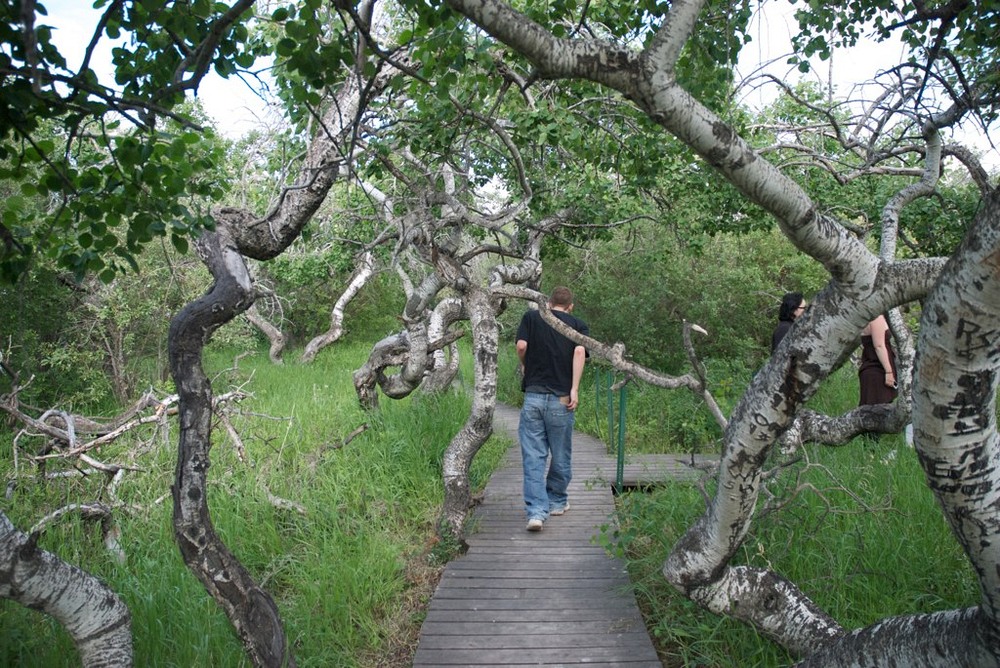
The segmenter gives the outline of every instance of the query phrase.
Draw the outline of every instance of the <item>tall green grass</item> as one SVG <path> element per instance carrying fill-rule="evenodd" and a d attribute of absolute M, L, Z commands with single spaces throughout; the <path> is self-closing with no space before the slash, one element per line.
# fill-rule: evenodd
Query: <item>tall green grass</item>
<path fill-rule="evenodd" d="M 371 350 L 364 344 L 337 345 L 323 352 L 312 365 L 271 365 L 263 352 L 235 363 L 232 352 L 212 349 L 205 361 L 217 395 L 239 386 L 250 395 L 236 406 L 233 422 L 245 446 L 245 461 L 221 425 L 215 425 L 208 499 L 217 532 L 259 582 L 275 597 L 300 666 L 407 666 L 426 605 L 446 555 L 435 545 L 434 528 L 442 499 L 441 460 L 443 452 L 468 415 L 471 400 L 463 390 L 435 396 L 416 394 L 399 402 L 382 397 L 380 410 L 368 414 L 359 408 L 350 375 Z M 69 517 L 44 533 L 39 546 L 96 575 L 124 598 L 132 613 L 136 666 L 244 666 L 248 663 L 226 617 L 183 564 L 172 536 L 170 488 L 174 474 L 177 428 L 174 422 L 166 434 L 153 428 L 101 449 L 99 460 L 136 465 L 117 491 L 124 506 L 115 512 L 127 560 L 119 565 L 102 546 L 99 528 Z M 0 601 L 0 665 L 51 667 L 79 665 L 71 641 L 55 621 L 8 601 Z M 68 503 L 106 499 L 103 476 L 53 481 L 23 478 L 2 508 L 24 530 L 49 511 Z M 510 442 L 495 436 L 483 448 L 470 473 L 475 489 L 485 484 Z M 268 493 L 303 507 L 305 514 L 277 507 L 269 500 Z M 3 437 L 3 472 L 10 474 L 10 437 Z M 346 436 L 364 424 L 368 428 L 345 445 Z"/>
<path fill-rule="evenodd" d="M 271 365 L 263 352 L 235 363 L 231 352 L 213 349 L 206 361 L 217 395 L 239 386 L 249 393 L 232 418 L 247 450 L 245 462 L 222 427 L 215 427 L 209 493 L 214 522 L 221 537 L 276 599 L 300 666 L 392 667 L 408 665 L 425 607 L 447 553 L 435 542 L 433 529 L 442 498 L 440 471 L 442 452 L 468 415 L 471 372 L 463 365 L 461 389 L 438 396 L 416 395 L 398 402 L 382 397 L 380 410 L 368 414 L 359 409 L 350 376 L 370 350 L 360 341 L 328 348 L 313 365 Z M 787 494 L 801 478 L 814 486 L 781 511 L 758 517 L 735 562 L 770 567 L 801 585 L 816 601 L 849 629 L 889 615 L 970 605 L 978 600 L 976 582 L 926 487 L 913 451 L 894 435 L 837 448 L 806 446 L 804 459 L 768 484 L 771 493 Z M 119 565 L 102 546 L 98 528 L 70 517 L 45 532 L 40 546 L 101 577 L 126 600 L 132 613 L 137 666 L 247 666 L 247 661 L 226 617 L 182 563 L 172 535 L 170 498 L 177 436 L 175 423 L 165 432 L 151 427 L 96 454 L 105 461 L 135 465 L 117 493 L 124 506 L 116 512 L 127 560 Z M 649 492 L 621 495 L 614 546 L 626 556 L 646 621 L 667 666 L 784 666 L 792 658 L 747 626 L 707 613 L 677 594 L 660 575 L 661 564 L 678 538 L 704 510 L 703 493 L 693 484 L 674 483 Z M 683 452 L 695 447 L 707 453 L 718 445 L 706 412 L 688 392 L 629 387 L 626 451 Z M 70 640 L 55 621 L 7 601 L 0 601 L 0 665 L 60 667 L 79 665 Z M 106 499 L 103 476 L 45 481 L 24 476 L 2 508 L 22 529 L 61 504 Z M 827 381 L 810 405 L 835 414 L 856 404 L 856 376 L 845 368 Z M 606 438 L 606 407 L 595 393 L 597 364 L 588 364 L 577 426 Z M 510 443 L 494 436 L 477 456 L 471 473 L 474 488 L 483 487 Z M 512 342 L 500 348 L 500 400 L 521 404 Z M 709 365 L 725 411 L 749 376 L 745 370 Z M 273 506 L 268 493 L 303 506 L 305 515 Z M 3 471 L 9 474 L 11 433 L 0 435 Z M 368 428 L 348 443 L 343 440 L 362 424 Z M 696 436 L 676 437 L 691 428 Z"/>
<path fill-rule="evenodd" d="M 805 446 L 801 459 L 768 483 L 752 528 L 733 563 L 770 568 L 801 586 L 818 604 L 848 629 L 868 625 L 883 617 L 975 605 L 979 599 L 977 582 L 927 486 L 915 453 L 898 434 L 858 439 L 842 447 Z M 746 625 L 705 611 L 676 592 L 661 575 L 662 565 L 674 544 L 705 510 L 705 494 L 714 494 L 714 478 L 698 484 L 678 482 L 618 496 L 618 525 L 606 539 L 627 561 L 641 609 L 666 667 L 767 668 L 790 665 L 794 658 Z M 700 400 L 687 390 L 667 390 L 630 383 L 627 388 L 625 453 L 719 453 L 721 432 Z M 607 398 L 596 393 L 600 362 L 588 363 L 581 386 L 581 401 L 576 427 L 609 442 Z M 808 407 L 836 416 L 858 405 L 856 369 L 846 364 L 822 384 Z M 706 362 L 713 393 L 726 415 L 734 407 L 755 370 L 710 360 Z M 519 405 L 521 396 L 513 379 L 501 383 L 501 399 Z M 517 370 L 511 344 L 502 348 L 502 367 L 512 374 Z M 764 512 L 768 498 L 794 499 L 778 512 Z M 777 466 L 781 454 L 775 454 L 768 467 Z M 617 421 L 618 395 L 611 398 Z M 802 483 L 807 487 L 795 496 L 792 491 Z"/>
<path fill-rule="evenodd" d="M 794 582 L 847 629 L 868 625 L 883 617 L 971 606 L 979 602 L 978 583 L 926 483 L 914 451 L 896 434 L 875 439 L 859 438 L 844 447 L 805 446 L 799 460 L 767 484 L 753 527 L 733 562 L 772 569 Z M 646 492 L 633 492 L 619 497 L 619 526 L 611 540 L 627 559 L 640 604 L 665 666 L 759 667 L 766 668 L 791 665 L 793 657 L 743 623 L 723 619 L 698 607 L 677 593 L 661 576 L 662 563 L 679 537 L 705 511 L 704 493 L 694 484 L 677 482 Z M 833 375 L 810 404 L 817 409 L 839 414 L 857 403 L 857 379 L 849 367 Z M 793 500 L 777 512 L 764 512 L 769 496 Z M 714 479 L 703 482 L 709 496 L 714 492 Z M 807 483 L 797 495 L 792 491 Z M 777 465 L 779 454 L 768 465 Z"/>

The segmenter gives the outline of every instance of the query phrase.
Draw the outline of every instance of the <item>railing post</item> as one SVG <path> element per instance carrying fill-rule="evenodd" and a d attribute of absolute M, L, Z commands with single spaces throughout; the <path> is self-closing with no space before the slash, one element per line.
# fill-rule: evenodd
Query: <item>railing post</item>
<path fill-rule="evenodd" d="M 623 485 L 624 463 L 625 439 L 626 392 L 626 386 L 622 385 L 619 389 L 618 440 L 617 466 L 616 475 L 616 493 L 621 494 Z"/>
<path fill-rule="evenodd" d="M 617 494 L 621 493 L 623 486 L 625 447 L 625 419 L 627 399 L 626 386 L 619 387 L 619 401 L 617 430 L 615 426 L 615 415 L 614 396 L 612 390 L 614 383 L 614 370 L 607 370 L 607 385 L 604 387 L 604 369 L 596 369 L 595 374 L 596 402 L 599 405 L 606 395 L 607 409 L 607 436 L 609 449 L 615 452 L 617 461 L 614 488 Z"/>
<path fill-rule="evenodd" d="M 609 446 L 613 448 L 615 444 L 614 441 L 614 400 L 612 392 L 614 378 L 613 371 L 609 369 L 608 372 L 606 400 L 607 398 L 607 414 L 608 436 Z"/>

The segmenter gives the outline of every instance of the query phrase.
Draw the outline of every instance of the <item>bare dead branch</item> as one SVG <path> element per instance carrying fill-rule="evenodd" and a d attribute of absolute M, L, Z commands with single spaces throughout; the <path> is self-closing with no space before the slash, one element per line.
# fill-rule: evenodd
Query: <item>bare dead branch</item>
<path fill-rule="evenodd" d="M 270 503 L 279 509 L 295 511 L 304 517 L 307 513 L 306 509 L 301 505 L 292 501 L 274 495 L 262 480 L 259 485 L 265 493 Z"/>
<path fill-rule="evenodd" d="M 243 442 L 242 438 L 233 425 L 228 416 L 223 412 L 218 412 L 217 416 L 224 426 L 228 435 L 232 441 L 237 454 L 238 459 L 243 463 L 248 463 L 248 458 L 245 446 Z"/>
<path fill-rule="evenodd" d="M 363 423 L 338 442 L 326 444 L 323 449 L 339 449 L 349 444 L 352 440 L 366 431 L 369 427 L 369 423 Z"/>
<path fill-rule="evenodd" d="M 45 531 L 47 527 L 66 515 L 73 513 L 79 513 L 82 518 L 86 520 L 101 520 L 111 517 L 111 508 L 105 504 L 99 503 L 91 504 L 69 504 L 58 509 L 50 513 L 37 522 L 28 532 L 32 536 L 39 535 Z"/>

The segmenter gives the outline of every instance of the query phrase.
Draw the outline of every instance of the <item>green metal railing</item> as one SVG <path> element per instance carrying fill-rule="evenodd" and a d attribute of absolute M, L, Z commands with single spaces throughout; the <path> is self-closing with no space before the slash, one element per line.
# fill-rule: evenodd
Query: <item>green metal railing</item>
<path fill-rule="evenodd" d="M 618 409 L 616 414 L 614 396 L 615 375 L 613 370 L 607 370 L 598 368 L 595 372 L 596 402 L 597 408 L 606 403 L 607 410 L 608 440 L 609 449 L 617 454 L 615 489 L 616 493 L 621 493 L 623 485 L 625 439 L 625 420 L 627 400 L 626 388 L 624 384 L 617 389 L 618 399 Z"/>

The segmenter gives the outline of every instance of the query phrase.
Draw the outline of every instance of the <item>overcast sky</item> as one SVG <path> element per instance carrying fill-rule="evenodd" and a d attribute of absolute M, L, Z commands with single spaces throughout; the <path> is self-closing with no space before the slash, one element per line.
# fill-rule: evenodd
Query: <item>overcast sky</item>
<path fill-rule="evenodd" d="M 255 127 L 259 127 L 257 116 L 265 112 L 264 104 L 243 81 L 236 77 L 224 79 L 211 71 L 199 87 L 198 96 L 205 110 L 213 119 L 219 132 L 228 137 L 237 138 Z M 75 70 L 81 62 L 87 46 L 93 35 L 100 13 L 92 8 L 92 2 L 88 0 L 41 0 L 50 14 L 39 21 L 52 26 L 55 30 L 54 40 L 65 58 L 70 69 Z M 106 83 L 113 81 L 111 75 L 111 44 L 105 39 L 94 55 L 90 65 Z"/>

